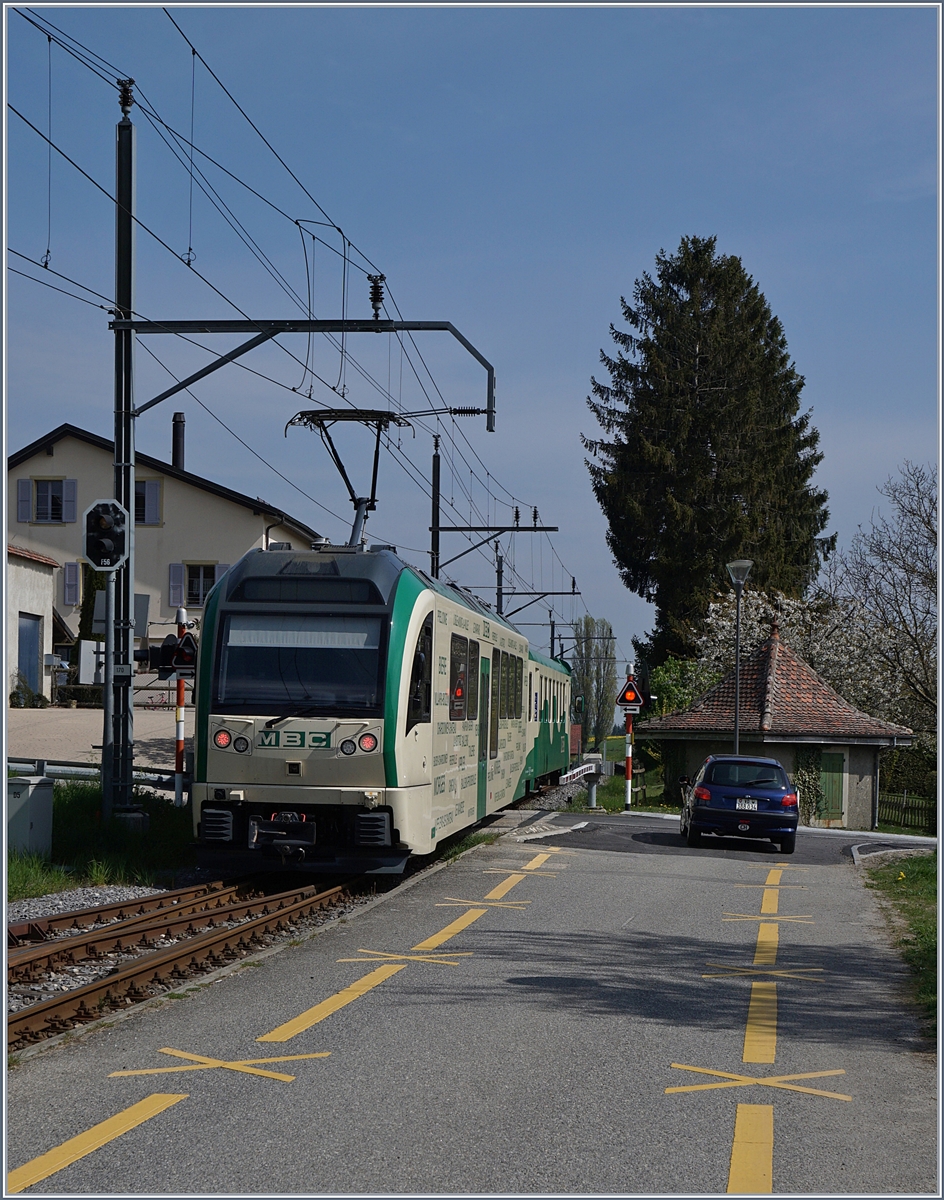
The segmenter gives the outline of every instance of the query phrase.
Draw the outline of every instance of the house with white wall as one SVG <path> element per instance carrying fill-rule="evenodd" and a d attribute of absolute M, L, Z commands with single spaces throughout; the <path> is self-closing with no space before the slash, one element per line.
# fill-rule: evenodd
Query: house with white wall
<path fill-rule="evenodd" d="M 175 414 L 174 462 L 168 463 L 141 453 L 136 454 L 134 531 L 135 547 L 135 594 L 149 596 L 148 620 L 151 639 L 162 640 L 180 605 L 193 617 L 200 617 L 207 592 L 227 567 L 252 548 L 278 542 L 290 544 L 293 549 L 309 549 L 319 533 L 257 497 L 251 497 L 186 471 L 183 464 L 182 414 Z M 82 601 L 84 528 L 81 515 L 97 500 L 113 496 L 113 441 L 70 424 L 63 424 L 10 456 L 8 463 L 8 542 L 13 550 L 42 556 L 54 566 L 54 606 L 73 635 L 77 634 Z"/>
<path fill-rule="evenodd" d="M 52 699 L 52 669 L 48 661 L 53 651 L 54 635 L 54 600 L 56 577 L 61 565 L 55 558 L 21 547 L 8 545 L 6 588 L 8 692 L 16 690 L 19 678 L 33 692 Z"/>

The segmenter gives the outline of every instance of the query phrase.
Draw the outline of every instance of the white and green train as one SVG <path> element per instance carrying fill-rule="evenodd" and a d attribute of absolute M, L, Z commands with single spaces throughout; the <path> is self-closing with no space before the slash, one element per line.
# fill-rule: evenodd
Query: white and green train
<path fill-rule="evenodd" d="M 446 585 L 401 561 L 391 547 L 325 546 L 307 552 L 255 549 L 231 568 L 206 599 L 195 685 L 196 714 L 193 807 L 200 863 L 227 871 L 302 868 L 329 871 L 400 872 L 410 854 L 428 854 L 438 842 L 514 801 L 568 768 L 571 688 L 569 667 L 532 651 L 524 635 L 468 593 Z"/>

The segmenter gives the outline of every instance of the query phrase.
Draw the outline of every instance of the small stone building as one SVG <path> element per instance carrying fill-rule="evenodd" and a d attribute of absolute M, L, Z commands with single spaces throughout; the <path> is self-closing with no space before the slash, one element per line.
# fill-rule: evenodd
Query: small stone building
<path fill-rule="evenodd" d="M 55 631 L 55 614 L 54 610 L 55 578 L 60 563 L 53 557 L 8 544 L 6 587 L 8 692 L 17 689 L 19 680 L 32 692 L 50 699 L 52 694 L 50 657 L 53 651 Z"/>
<path fill-rule="evenodd" d="M 739 754 L 778 759 L 796 784 L 798 771 L 805 782 L 819 783 L 815 811 L 805 813 L 812 825 L 862 829 L 874 828 L 878 821 L 879 753 L 882 748 L 912 744 L 912 731 L 867 715 L 844 700 L 781 640 L 775 624 L 769 638 L 741 663 L 739 709 Z M 637 738 L 661 741 L 667 798 L 677 791 L 677 777 L 694 775 L 708 754 L 733 754 L 735 674 L 732 670 L 720 683 L 687 710 L 646 721 L 637 726 Z"/>

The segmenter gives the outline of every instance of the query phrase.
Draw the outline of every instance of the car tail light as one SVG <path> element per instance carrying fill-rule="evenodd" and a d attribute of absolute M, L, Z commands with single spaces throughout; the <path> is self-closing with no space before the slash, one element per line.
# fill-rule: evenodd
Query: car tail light
<path fill-rule="evenodd" d="M 788 793 L 783 796 L 781 803 L 784 808 L 798 808 L 798 797 L 796 793 Z"/>
<path fill-rule="evenodd" d="M 230 746 L 232 739 L 231 733 L 225 729 L 219 729 L 214 735 L 213 741 L 217 748 L 226 749 Z"/>
<path fill-rule="evenodd" d="M 358 744 L 361 750 L 365 752 L 370 752 L 376 749 L 378 742 L 377 737 L 371 733 L 364 733 L 359 739 Z"/>
<path fill-rule="evenodd" d="M 711 800 L 711 794 L 708 788 L 697 786 L 693 792 L 693 797 L 696 802 L 704 804 L 710 804 Z"/>

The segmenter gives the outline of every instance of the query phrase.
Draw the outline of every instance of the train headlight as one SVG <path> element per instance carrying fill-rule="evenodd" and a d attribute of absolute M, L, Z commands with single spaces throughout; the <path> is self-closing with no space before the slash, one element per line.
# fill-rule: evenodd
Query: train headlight
<path fill-rule="evenodd" d="M 358 743 L 361 750 L 365 752 L 371 752 L 376 749 L 378 742 L 378 738 L 373 733 L 365 733 L 359 738 Z"/>
<path fill-rule="evenodd" d="M 233 747 L 236 752 L 242 753 L 246 753 L 249 749 L 250 744 L 249 739 L 244 736 L 238 736 L 233 741 Z"/>
<path fill-rule="evenodd" d="M 346 739 L 341 742 L 340 747 L 341 752 L 346 755 L 349 756 L 355 753 L 357 748 L 355 742 L 350 739 Z"/>
<path fill-rule="evenodd" d="M 231 733 L 225 729 L 219 729 L 214 735 L 213 740 L 216 747 L 220 749 L 227 749 L 231 745 L 232 739 Z"/>

